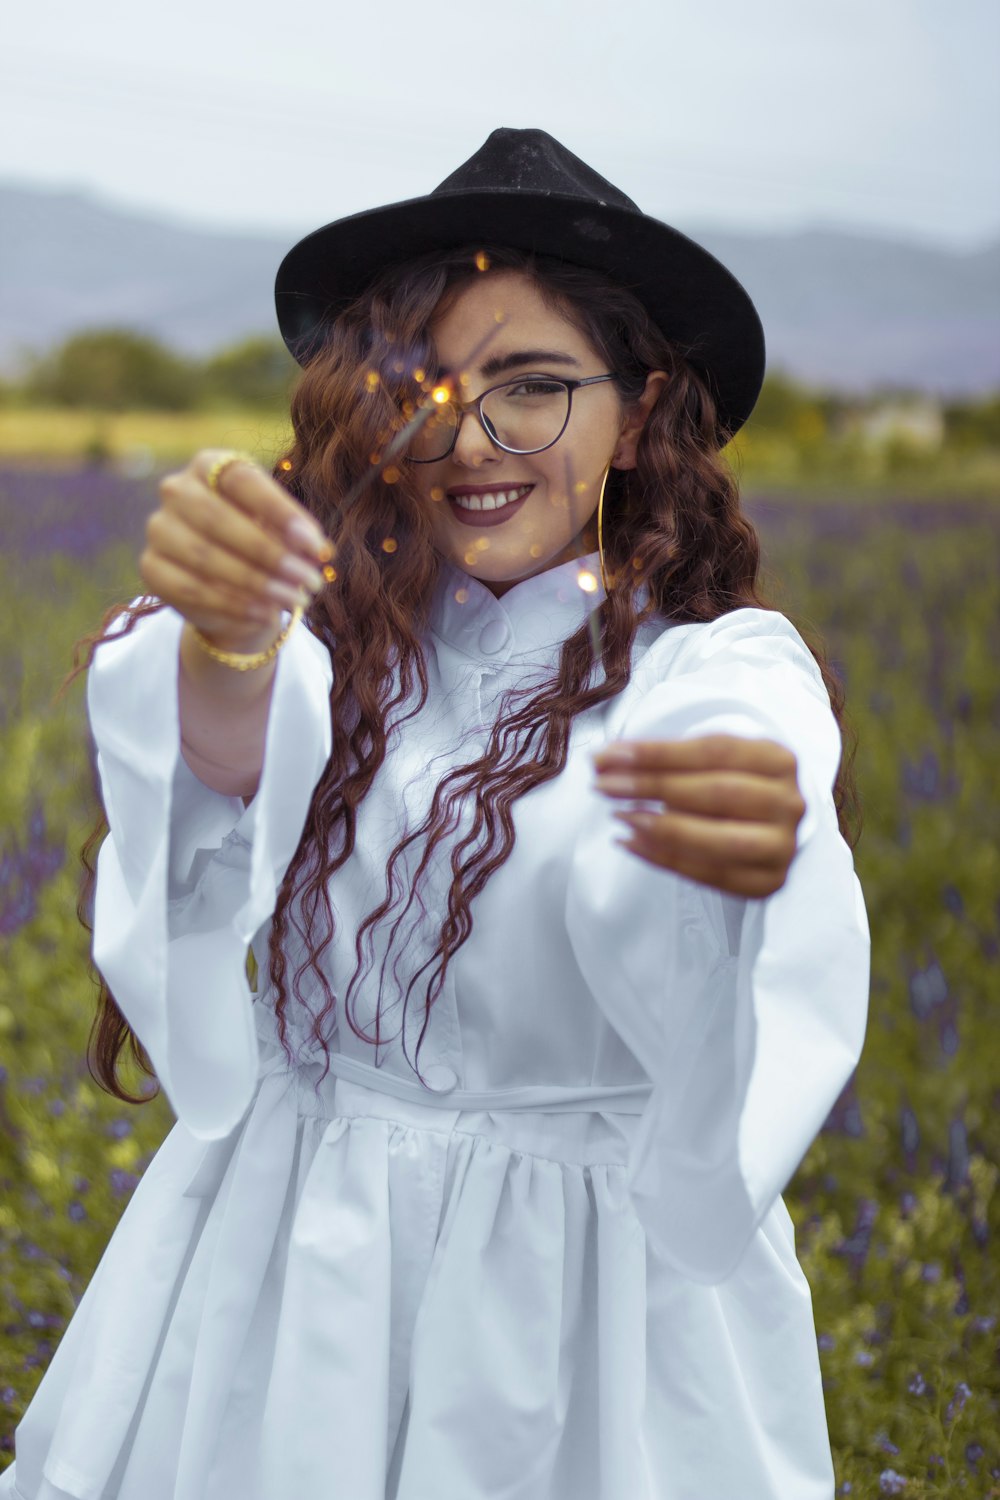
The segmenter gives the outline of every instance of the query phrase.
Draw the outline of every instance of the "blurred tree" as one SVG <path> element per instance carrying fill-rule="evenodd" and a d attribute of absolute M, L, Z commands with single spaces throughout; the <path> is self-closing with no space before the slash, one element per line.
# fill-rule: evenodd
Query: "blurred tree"
<path fill-rule="evenodd" d="M 281 340 L 265 336 L 255 336 L 222 350 L 206 362 L 204 369 L 206 394 L 227 404 L 269 409 L 286 407 L 292 386 L 299 369 Z"/>
<path fill-rule="evenodd" d="M 753 411 L 751 420 L 755 429 L 789 433 L 795 428 L 797 419 L 805 412 L 814 408 L 815 400 L 812 394 L 789 377 L 781 373 L 767 375 Z"/>
<path fill-rule="evenodd" d="M 109 410 L 144 409 L 189 410 L 199 404 L 203 379 L 198 365 L 178 355 L 149 336 L 126 329 L 107 328 L 81 331 L 36 363 L 26 382 L 27 394 L 35 400 L 71 407 L 88 407 Z"/>
<path fill-rule="evenodd" d="M 946 441 L 964 449 L 985 447 L 1000 448 L 1000 394 L 996 394 L 978 402 L 958 402 L 946 404 L 944 412 Z"/>

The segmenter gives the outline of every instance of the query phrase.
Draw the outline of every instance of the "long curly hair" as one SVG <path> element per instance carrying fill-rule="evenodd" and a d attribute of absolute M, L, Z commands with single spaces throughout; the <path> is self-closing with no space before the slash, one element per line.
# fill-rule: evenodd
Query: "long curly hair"
<path fill-rule="evenodd" d="M 428 327 L 435 312 L 483 267 L 523 272 L 583 332 L 615 378 L 624 407 L 639 399 L 649 370 L 665 370 L 669 378 L 643 429 L 634 470 L 611 472 L 605 503 L 604 547 L 610 588 L 596 612 L 600 657 L 596 662 L 590 621 L 563 642 L 554 676 L 541 688 L 507 691 L 483 753 L 442 776 L 421 826 L 408 831 L 387 860 L 385 897 L 354 933 L 356 966 L 343 998 L 343 1017 L 356 1036 L 381 1044 L 386 961 L 415 902 L 438 847 L 456 833 L 463 808 L 472 807 L 472 825 L 450 850 L 451 884 L 434 951 L 406 984 L 403 1012 L 422 979 L 424 1012 L 413 1068 L 450 961 L 473 931 L 472 903 L 515 846 L 513 805 L 521 796 L 563 771 L 574 716 L 618 695 L 629 681 L 636 628 L 650 614 L 671 622 L 709 622 L 741 607 L 772 608 L 759 587 L 760 547 L 755 528 L 741 510 L 737 481 L 722 453 L 716 406 L 705 374 L 661 334 L 632 293 L 596 272 L 500 247 L 475 247 L 425 257 L 385 272 L 325 330 L 291 401 L 294 441 L 273 475 L 313 514 L 335 544 L 336 581 L 317 595 L 307 623 L 331 654 L 332 754 L 312 797 L 303 835 L 279 890 L 269 936 L 269 975 L 280 1040 L 290 1059 L 286 1013 L 291 994 L 311 1017 L 311 1036 L 330 1062 L 326 1035 L 338 1002 L 323 968 L 323 955 L 337 934 L 329 882 L 354 852 L 359 808 L 384 762 L 390 732 L 422 709 L 429 692 L 423 640 L 440 567 L 423 502 L 405 463 L 391 464 L 364 486 L 358 480 L 373 471 L 421 396 L 420 381 L 435 362 Z M 103 1089 L 128 1102 L 141 1102 L 118 1077 L 123 1051 L 152 1078 L 149 1058 L 99 975 L 100 994 L 87 1054 L 91 1072 Z M 818 644 L 809 640 L 845 743 L 834 792 L 840 830 L 853 849 L 861 830 L 853 770 L 856 737 L 844 717 L 844 691 Z M 357 989 L 373 963 L 373 931 L 389 917 L 392 935 L 381 968 L 374 1027 L 367 1031 L 353 1014 Z M 98 631 L 77 643 L 75 676 L 111 632 L 131 631 L 139 618 L 162 605 L 150 598 L 109 610 Z M 83 848 L 85 875 L 78 911 L 85 926 L 93 888 L 96 850 L 108 826 L 101 817 Z M 301 981 L 312 970 L 324 1000 L 317 1013 L 301 996 Z M 296 927 L 306 956 L 289 977 L 289 935 Z M 420 858 L 414 878 L 404 878 L 404 857 L 415 844 Z"/>

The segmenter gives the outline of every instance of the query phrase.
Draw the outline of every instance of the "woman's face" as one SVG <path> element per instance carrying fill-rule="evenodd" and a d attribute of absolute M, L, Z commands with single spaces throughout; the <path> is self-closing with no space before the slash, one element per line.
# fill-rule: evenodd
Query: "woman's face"
<path fill-rule="evenodd" d="M 597 547 L 595 513 L 604 472 L 613 458 L 625 468 L 634 462 L 634 440 L 660 385 L 630 421 L 612 382 L 603 382 L 573 392 L 570 422 L 555 445 L 536 454 L 510 454 L 493 445 L 473 411 L 464 416 L 453 451 L 441 461 L 413 465 L 413 474 L 431 513 L 436 548 L 454 565 L 483 582 L 497 597 L 518 582 Z M 446 298 L 429 326 L 442 371 L 465 372 L 469 382 L 456 387 L 458 398 L 469 402 L 500 382 L 528 375 L 575 379 L 610 373 L 585 336 L 543 298 L 535 284 L 521 272 L 499 271 L 482 274 Z M 489 512 L 461 507 L 460 500 L 497 496 L 497 507 Z M 467 356 L 478 346 L 482 348 L 470 367 Z M 474 524 L 488 514 L 493 525 Z"/>

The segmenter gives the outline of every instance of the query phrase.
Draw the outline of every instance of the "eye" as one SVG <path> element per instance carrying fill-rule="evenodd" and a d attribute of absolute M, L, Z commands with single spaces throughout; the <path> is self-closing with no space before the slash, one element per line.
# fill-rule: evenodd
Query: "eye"
<path fill-rule="evenodd" d="M 503 395 L 515 398 L 542 398 L 560 396 L 565 394 L 566 386 L 561 382 L 543 377 L 528 377 L 522 380 L 511 382 L 503 388 Z"/>

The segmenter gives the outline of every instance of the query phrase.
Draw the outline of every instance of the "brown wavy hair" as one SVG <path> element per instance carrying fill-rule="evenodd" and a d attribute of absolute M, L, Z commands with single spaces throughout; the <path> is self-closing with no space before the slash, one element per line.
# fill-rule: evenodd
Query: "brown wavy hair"
<path fill-rule="evenodd" d="M 386 962 L 415 903 L 421 916 L 420 884 L 441 842 L 454 833 L 464 806 L 475 809 L 471 828 L 450 850 L 451 885 L 433 954 L 406 984 L 403 1007 L 424 976 L 424 1012 L 416 1059 L 449 962 L 473 930 L 472 902 L 514 847 L 513 803 L 562 771 L 574 716 L 619 694 L 628 682 L 638 623 L 652 614 L 672 622 L 709 622 L 741 607 L 772 608 L 759 589 L 760 545 L 755 529 L 740 507 L 737 480 L 722 454 L 716 407 L 707 378 L 657 329 L 631 291 L 592 271 L 498 247 L 486 248 L 491 267 L 527 273 L 546 298 L 584 333 L 616 380 L 624 407 L 639 399 L 649 370 L 665 370 L 669 378 L 643 429 L 634 471 L 611 471 L 605 505 L 605 551 L 610 590 L 596 612 L 601 660 L 595 662 L 589 621 L 563 643 L 554 676 L 540 690 L 508 689 L 483 753 L 442 777 L 422 825 L 408 832 L 388 858 L 385 896 L 355 934 L 356 967 L 343 999 L 344 1018 L 357 1037 L 381 1044 Z M 269 972 L 280 1039 L 291 1062 L 286 1013 L 290 992 L 312 1018 L 311 1036 L 330 1060 L 324 1029 L 337 1004 L 321 960 L 336 931 L 328 884 L 354 851 L 358 810 L 385 758 L 389 733 L 422 709 L 429 691 L 422 640 L 440 568 L 424 503 L 404 462 L 359 487 L 419 399 L 419 371 L 435 368 L 428 326 L 442 301 L 479 273 L 476 246 L 423 258 L 384 273 L 330 325 L 302 375 L 290 408 L 295 441 L 273 474 L 315 516 L 335 544 L 337 579 L 314 600 L 307 621 L 332 657 L 332 754 L 313 794 L 303 835 L 279 890 L 269 938 Z M 123 1100 L 139 1102 L 117 1076 L 123 1050 L 154 1077 L 148 1057 L 99 975 L 100 993 L 87 1058 L 99 1085 Z M 844 717 L 844 691 L 818 644 L 810 642 L 844 740 L 834 794 L 840 829 L 853 849 L 860 833 L 860 812 L 853 772 L 856 737 Z M 373 929 L 393 913 L 392 935 L 381 969 L 373 1034 L 360 1027 L 352 1010 L 357 987 L 372 965 Z M 87 666 L 115 620 L 116 634 L 161 605 L 149 598 L 109 610 L 99 631 L 78 643 L 74 674 Z M 83 848 L 85 875 L 78 912 L 85 925 L 93 888 L 95 851 L 108 826 L 102 817 Z M 287 940 L 293 924 L 305 942 L 306 957 L 288 980 Z M 325 999 L 317 1015 L 303 998 L 299 984 L 311 968 Z M 421 860 L 407 892 L 400 861 L 415 843 Z"/>

